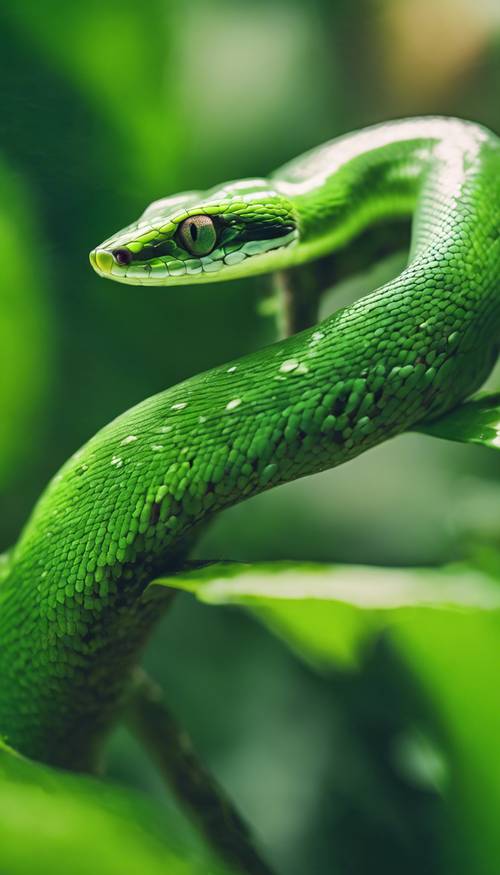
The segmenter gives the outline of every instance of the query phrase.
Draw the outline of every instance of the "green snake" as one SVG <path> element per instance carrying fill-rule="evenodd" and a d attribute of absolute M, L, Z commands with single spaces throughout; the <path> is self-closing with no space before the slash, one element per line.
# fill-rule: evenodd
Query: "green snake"
<path fill-rule="evenodd" d="M 448 118 L 418 118 L 387 123 L 341 137 L 292 161 L 267 179 L 246 179 L 154 201 L 139 219 L 91 252 L 91 264 L 102 277 L 145 286 L 219 281 L 295 268 L 342 249 L 368 230 L 397 217 L 412 217 L 411 247 L 407 265 L 399 276 L 318 324 L 252 354 L 193 377 L 139 404 L 105 427 L 65 464 L 43 493 L 19 539 L 0 565 L 0 734 L 25 754 L 65 767 L 91 769 L 124 698 L 130 675 L 153 625 L 169 602 L 168 590 L 153 598 L 148 585 L 159 573 L 180 568 L 200 527 L 220 510 L 277 485 L 335 466 L 426 419 L 440 415 L 480 386 L 497 358 L 500 322 L 500 142 L 492 133 L 477 124 Z"/>

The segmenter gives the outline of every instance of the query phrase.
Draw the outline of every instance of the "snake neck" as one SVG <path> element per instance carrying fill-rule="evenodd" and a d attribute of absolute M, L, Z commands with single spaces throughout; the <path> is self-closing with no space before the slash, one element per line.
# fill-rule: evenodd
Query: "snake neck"
<path fill-rule="evenodd" d="M 499 321 L 500 244 L 497 205 L 500 200 L 500 154 L 497 141 L 480 128 L 432 119 L 419 127 L 389 126 L 386 146 L 360 134 L 317 152 L 313 174 L 306 158 L 278 174 L 301 217 L 304 247 L 340 246 L 365 226 L 414 206 L 411 258 L 400 276 L 310 330 L 198 376 L 140 404 L 106 427 L 69 461 L 47 489 L 12 554 L 1 591 L 0 636 L 0 729 L 12 744 L 27 753 L 61 764 L 85 766 L 92 761 L 99 738 L 109 727 L 134 660 L 160 610 L 141 596 L 156 572 L 177 567 L 198 527 L 216 512 L 274 486 L 338 465 L 424 419 L 450 408 L 482 383 L 496 358 Z M 313 238 L 323 209 L 324 227 Z M 365 186 L 376 186 L 377 198 Z"/>
<path fill-rule="evenodd" d="M 475 174 L 480 157 L 490 151 L 498 155 L 498 139 L 489 131 L 476 124 L 453 118 L 425 117 L 380 124 L 333 140 L 284 165 L 271 178 L 272 184 L 294 205 L 300 230 L 300 244 L 289 251 L 289 267 L 330 253 L 348 244 L 366 229 L 388 219 L 414 216 L 412 254 L 434 240 L 443 230 L 443 218 L 460 194 L 467 176 Z M 429 208 L 423 216 L 426 200 L 422 193 L 426 187 L 429 191 Z"/>

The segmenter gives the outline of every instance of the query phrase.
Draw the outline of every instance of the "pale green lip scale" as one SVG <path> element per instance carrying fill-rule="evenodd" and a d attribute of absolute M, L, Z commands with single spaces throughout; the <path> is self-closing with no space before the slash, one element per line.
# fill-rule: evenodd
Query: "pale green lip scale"
<path fill-rule="evenodd" d="M 416 118 L 387 123 L 339 138 L 292 161 L 268 178 L 228 182 L 207 192 L 186 192 L 153 202 L 139 220 L 103 242 L 89 255 L 93 269 L 101 276 L 118 282 L 146 286 L 220 282 L 299 266 L 333 252 L 382 222 L 401 216 L 413 218 L 409 262 L 399 276 L 311 328 L 261 350 L 191 378 L 139 404 L 106 426 L 67 462 L 45 490 L 18 541 L 1 565 L 0 734 L 20 752 L 64 767 L 93 769 L 103 740 L 115 720 L 133 668 L 153 625 L 169 602 L 166 590 L 154 600 L 142 596 L 153 576 L 180 568 L 201 525 L 217 512 L 266 489 L 337 465 L 426 419 L 439 416 L 482 385 L 497 357 L 500 326 L 500 147 L 498 137 L 476 124 L 449 118 Z M 143 292 L 137 306 L 148 306 Z"/>

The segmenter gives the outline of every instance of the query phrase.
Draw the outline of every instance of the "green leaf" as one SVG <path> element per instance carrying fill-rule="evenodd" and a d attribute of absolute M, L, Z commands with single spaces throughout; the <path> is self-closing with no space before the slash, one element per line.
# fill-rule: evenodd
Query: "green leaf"
<path fill-rule="evenodd" d="M 455 875 L 489 875 L 500 870 L 500 833 L 498 827 L 498 812 L 500 807 L 500 694 L 498 679 L 500 644 L 500 613 L 494 612 L 466 612 L 452 616 L 442 612 L 436 612 L 394 628 L 392 632 L 393 644 L 418 681 L 445 732 L 448 767 L 448 783 L 446 796 L 452 821 L 452 845 L 458 853 L 450 870 Z"/>
<path fill-rule="evenodd" d="M 187 849 L 172 835 L 167 837 L 168 828 L 156 809 L 137 794 L 115 788 L 102 781 L 60 772 L 22 758 L 0 742 L 0 872 L 4 875 L 56 875 L 70 872 L 74 875 L 156 875 L 229 875 L 228 870 L 215 862 L 206 854 L 201 860 L 199 852 Z"/>
<path fill-rule="evenodd" d="M 479 395 L 437 420 L 419 425 L 413 430 L 437 437 L 459 442 L 478 444 L 495 449 L 500 449 L 500 393 Z"/>
<path fill-rule="evenodd" d="M 210 604 L 240 604 L 249 608 L 305 658 L 320 666 L 336 663 L 346 666 L 358 664 L 363 646 L 368 638 L 390 625 L 412 616 L 438 610 L 455 611 L 500 609 L 500 586 L 484 572 L 465 565 L 453 565 L 440 569 L 408 569 L 329 565 L 309 563 L 276 562 L 267 564 L 248 565 L 237 563 L 220 563 L 188 569 L 173 576 L 155 580 L 151 587 L 161 585 L 193 592 L 200 601 Z"/>
<path fill-rule="evenodd" d="M 441 568 L 406 569 L 283 563 L 250 566 L 221 563 L 184 571 L 174 577 L 162 579 L 153 583 L 193 592 L 200 600 L 209 604 L 241 604 L 258 616 L 304 659 L 319 667 L 353 667 L 361 662 L 363 650 L 376 634 L 384 633 L 430 700 L 447 747 L 431 762 L 433 773 L 438 762 L 440 778 L 434 782 L 443 790 L 451 825 L 449 850 L 453 875 L 487 875 L 500 870 L 500 833 L 497 826 L 500 801 L 500 688 L 498 680 L 500 645 L 500 582 L 475 568 L 462 563 Z M 428 766 L 429 750 L 422 752 Z"/>

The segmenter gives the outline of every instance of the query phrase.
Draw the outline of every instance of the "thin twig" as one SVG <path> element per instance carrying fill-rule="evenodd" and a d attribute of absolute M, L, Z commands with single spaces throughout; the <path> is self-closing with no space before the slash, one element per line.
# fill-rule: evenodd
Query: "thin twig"
<path fill-rule="evenodd" d="M 279 272 L 274 277 L 275 290 L 278 297 L 278 332 L 281 337 L 288 337 L 316 323 L 318 316 L 318 308 L 322 290 L 318 285 L 314 270 L 307 266 Z"/>
<path fill-rule="evenodd" d="M 137 669 L 134 675 L 132 687 L 125 714 L 125 720 L 130 729 L 146 747 L 182 806 L 187 810 L 219 857 L 245 875 L 273 875 L 272 871 L 259 855 L 254 845 L 248 828 L 223 790 L 194 752 L 189 736 L 181 729 L 165 704 L 162 691 L 142 670 Z"/>

